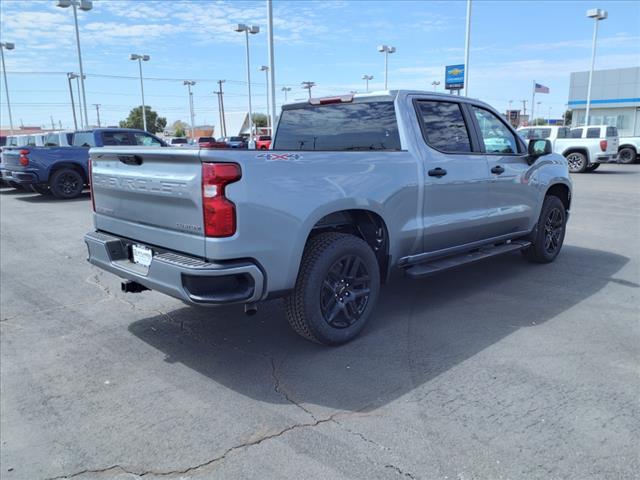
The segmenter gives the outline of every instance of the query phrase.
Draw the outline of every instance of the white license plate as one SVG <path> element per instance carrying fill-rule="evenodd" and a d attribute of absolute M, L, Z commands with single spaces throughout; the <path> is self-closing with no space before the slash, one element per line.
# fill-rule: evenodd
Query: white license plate
<path fill-rule="evenodd" d="M 133 262 L 143 265 L 147 267 L 151 264 L 153 254 L 152 250 L 144 246 L 138 245 L 132 245 L 132 256 Z"/>

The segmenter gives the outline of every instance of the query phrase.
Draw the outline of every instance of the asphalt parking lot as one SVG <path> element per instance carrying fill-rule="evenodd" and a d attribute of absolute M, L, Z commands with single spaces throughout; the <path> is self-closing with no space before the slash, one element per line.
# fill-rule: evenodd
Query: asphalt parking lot
<path fill-rule="evenodd" d="M 278 300 L 267 304 L 253 317 L 245 316 L 241 307 L 196 310 L 155 292 L 121 295 L 118 279 L 87 264 L 83 234 L 91 229 L 89 196 L 68 202 L 3 188 L 0 193 L 1 241 L 1 457 L 1 479 L 259 478 L 476 479 L 640 479 L 640 296 L 640 166 L 603 166 L 595 173 L 574 176 L 574 201 L 564 250 L 552 265 L 530 265 L 514 254 L 419 281 L 399 278 L 384 289 L 373 322 L 356 341 L 338 348 L 319 347 L 291 332 Z"/>

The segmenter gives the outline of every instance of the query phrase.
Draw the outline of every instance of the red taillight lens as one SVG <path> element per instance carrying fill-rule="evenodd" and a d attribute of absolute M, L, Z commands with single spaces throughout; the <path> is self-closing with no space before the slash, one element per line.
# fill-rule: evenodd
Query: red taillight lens
<path fill-rule="evenodd" d="M 600 144 L 601 151 L 605 152 L 607 148 L 608 144 L 607 140 L 602 140 L 601 139 Z"/>
<path fill-rule="evenodd" d="M 21 149 L 19 152 L 19 161 L 20 165 L 24 166 L 28 166 L 29 164 L 29 160 L 28 156 L 30 152 L 28 149 Z"/>
<path fill-rule="evenodd" d="M 206 237 L 227 237 L 233 235 L 236 231 L 236 215 L 235 204 L 225 197 L 225 189 L 226 185 L 238 181 L 241 177 L 241 169 L 239 165 L 232 163 L 202 163 L 202 190 L 204 225 L 204 229 Z"/>
<path fill-rule="evenodd" d="M 94 212 L 96 211 L 95 206 L 95 202 L 93 186 L 92 171 L 92 161 L 93 160 L 89 159 L 88 164 L 88 172 L 89 182 L 90 192 L 90 196 L 92 203 L 92 207 Z"/>

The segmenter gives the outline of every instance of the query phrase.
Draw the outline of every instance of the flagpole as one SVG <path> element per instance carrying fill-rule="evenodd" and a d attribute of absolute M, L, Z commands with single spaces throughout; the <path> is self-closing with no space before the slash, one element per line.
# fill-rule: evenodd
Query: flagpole
<path fill-rule="evenodd" d="M 533 80 L 532 90 L 531 114 L 530 125 L 533 126 L 534 124 L 534 118 L 535 98 L 535 86 L 536 82 L 537 81 Z"/>

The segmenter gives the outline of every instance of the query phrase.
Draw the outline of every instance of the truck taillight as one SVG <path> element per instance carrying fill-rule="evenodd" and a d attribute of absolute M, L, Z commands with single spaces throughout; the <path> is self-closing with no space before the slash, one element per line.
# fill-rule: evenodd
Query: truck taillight
<path fill-rule="evenodd" d="M 602 140 L 601 139 L 600 144 L 601 151 L 605 152 L 607 149 L 608 144 L 607 140 Z"/>
<path fill-rule="evenodd" d="M 28 156 L 30 152 L 28 149 L 21 149 L 19 152 L 19 161 L 20 165 L 24 166 L 28 166 L 29 164 L 29 160 Z"/>
<path fill-rule="evenodd" d="M 92 203 L 92 208 L 94 212 L 96 211 L 95 206 L 95 200 L 93 187 L 92 170 L 92 161 L 93 160 L 89 159 L 88 164 L 88 172 L 89 182 L 90 192 L 90 196 Z"/>
<path fill-rule="evenodd" d="M 235 204 L 225 197 L 225 186 L 237 181 L 241 178 L 241 169 L 238 164 L 230 163 L 202 163 L 202 193 L 204 224 L 205 237 L 227 237 L 233 235 L 236 231 L 236 213 Z"/>

